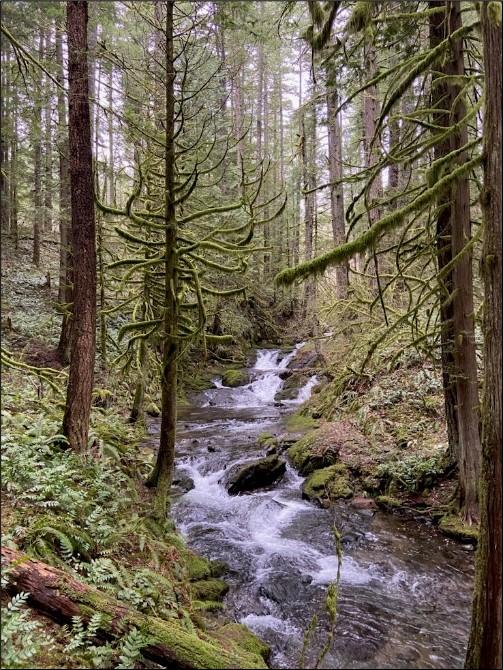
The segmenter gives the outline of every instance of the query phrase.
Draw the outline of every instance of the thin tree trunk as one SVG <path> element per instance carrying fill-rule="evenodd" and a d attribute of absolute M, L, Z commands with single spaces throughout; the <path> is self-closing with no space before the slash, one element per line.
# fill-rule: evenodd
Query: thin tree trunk
<path fill-rule="evenodd" d="M 363 117 L 365 166 L 371 168 L 379 162 L 379 153 L 377 140 L 373 142 L 380 108 L 377 86 L 375 84 L 365 89 L 363 96 Z M 376 201 L 382 197 L 382 179 L 380 171 L 371 181 L 367 196 L 368 218 L 370 228 L 381 216 L 381 210 L 376 205 Z M 375 45 L 366 41 L 364 51 L 364 67 L 367 74 L 367 80 L 373 79 L 377 74 L 376 51 Z M 373 281 L 373 286 L 379 290 L 379 272 L 377 256 L 374 250 L 373 257 L 374 272 Z"/>
<path fill-rule="evenodd" d="M 147 484 L 157 487 L 154 509 L 154 515 L 161 519 L 165 518 L 168 506 L 175 452 L 177 369 L 178 346 L 177 341 L 178 322 L 176 252 L 176 239 L 177 233 L 174 186 L 175 168 L 174 117 L 175 102 L 174 85 L 175 77 L 173 45 L 173 12 L 174 2 L 170 0 L 166 4 L 166 14 L 165 31 L 166 47 L 165 51 L 166 93 L 165 126 L 166 130 L 165 141 L 165 244 L 166 252 L 165 271 L 164 338 L 161 371 L 161 422 L 159 447 L 155 466 Z"/>
<path fill-rule="evenodd" d="M 482 458 L 480 488 L 480 531 L 476 562 L 476 577 L 471 630 L 465 668 L 497 670 L 503 665 L 502 642 L 503 617 L 502 612 L 502 445 L 502 391 L 501 387 L 502 347 L 502 146 L 503 138 L 501 112 L 502 76 L 501 70 L 502 46 L 501 26 L 487 4 L 483 2 L 481 9 L 486 94 L 484 128 L 484 188 L 481 200 L 484 223 L 483 271 L 485 300 L 484 307 L 484 392 L 482 410 Z"/>
<path fill-rule="evenodd" d="M 43 213 L 42 209 L 43 205 L 42 193 L 41 174 L 42 165 L 41 164 L 42 155 L 41 142 L 41 124 L 40 120 L 42 105 L 41 97 L 42 95 L 42 77 L 40 76 L 36 93 L 36 97 L 32 129 L 34 146 L 34 194 L 33 247 L 32 262 L 37 268 L 40 264 L 40 246 L 41 224 L 43 220 Z M 44 34 L 42 29 L 39 36 L 39 51 L 38 56 L 40 61 L 43 61 L 44 45 Z"/>
<path fill-rule="evenodd" d="M 87 41 L 87 26 L 88 10 L 87 1 L 69 0 L 67 4 L 69 109 L 69 130 L 72 252 L 74 271 L 74 291 L 73 312 L 74 328 L 71 345 L 71 356 L 66 404 L 63 422 L 63 431 L 69 442 L 71 448 L 77 451 L 83 451 L 87 448 L 93 384 L 96 341 L 96 252 L 92 160 L 92 148 L 88 92 Z"/>
<path fill-rule="evenodd" d="M 8 174 L 12 179 L 12 161 L 9 169 L 9 147 L 7 127 L 10 113 L 8 108 L 9 96 L 9 88 L 8 74 L 10 70 L 10 64 L 8 58 L 8 52 L 4 54 L 2 49 L 2 55 L 1 59 L 2 63 L 2 94 L 0 97 L 0 103 L 1 115 L 0 119 L 2 131 L 0 137 L 0 178 L 1 212 L 1 228 L 2 236 L 6 236 L 10 231 L 10 214 L 9 181 Z"/>
<path fill-rule="evenodd" d="M 342 158 L 342 143 L 341 126 L 336 113 L 338 105 L 338 94 L 335 67 L 331 59 L 327 65 L 326 77 L 327 95 L 328 154 L 329 174 L 329 180 L 332 184 L 330 188 L 330 198 L 333 240 L 336 246 L 343 244 L 345 240 L 345 230 L 344 207 L 342 175 L 343 177 Z M 348 283 L 348 261 L 336 265 L 336 297 L 340 299 L 347 299 Z"/>
<path fill-rule="evenodd" d="M 114 125 L 112 113 L 108 113 L 108 162 L 107 169 L 108 197 L 108 201 L 112 206 L 115 202 L 114 173 Z M 114 77 L 114 69 L 112 64 L 110 62 L 110 70 L 108 82 L 108 107 L 111 111 L 114 107 L 113 93 Z"/>
<path fill-rule="evenodd" d="M 43 230 L 47 232 L 52 229 L 52 145 L 51 110 L 51 105 L 52 87 L 50 79 L 46 75 L 45 80 L 44 119 L 45 123 L 44 134 L 44 160 L 44 189 Z M 49 61 L 51 57 L 50 51 L 51 47 L 51 30 L 49 28 L 45 38 L 45 52 L 46 60 Z"/>
<path fill-rule="evenodd" d="M 58 352 L 63 362 L 70 363 L 70 352 L 71 334 L 73 322 L 70 309 L 73 298 L 73 267 L 71 255 L 70 208 L 69 154 L 65 92 L 58 86 L 57 90 L 58 124 L 57 138 L 59 161 L 59 235 L 60 239 L 59 252 L 59 275 L 58 300 L 64 307 L 63 316 L 58 347 Z M 63 40 L 62 30 L 56 25 L 56 59 L 58 71 L 57 77 L 59 84 L 64 85 Z"/>

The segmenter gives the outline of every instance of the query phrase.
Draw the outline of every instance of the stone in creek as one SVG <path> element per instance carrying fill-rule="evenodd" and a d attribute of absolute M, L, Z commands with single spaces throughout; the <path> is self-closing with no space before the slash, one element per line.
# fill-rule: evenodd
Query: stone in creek
<path fill-rule="evenodd" d="M 172 484 L 173 486 L 172 493 L 181 495 L 193 489 L 195 485 L 193 480 L 187 476 L 181 475 L 174 478 Z"/>
<path fill-rule="evenodd" d="M 224 478 L 222 482 L 230 495 L 237 495 L 237 494 L 265 487 L 273 483 L 283 475 L 286 469 L 286 463 L 275 455 L 273 455 L 242 465 L 239 464 L 231 468 Z"/>
<path fill-rule="evenodd" d="M 363 496 L 356 496 L 351 501 L 351 506 L 357 509 L 364 510 L 376 510 L 377 506 L 376 502 L 371 498 L 361 497 Z"/>
<path fill-rule="evenodd" d="M 214 453 L 220 451 L 220 449 L 218 449 L 210 444 L 207 447 L 207 451 L 211 453 Z"/>
<path fill-rule="evenodd" d="M 233 388 L 245 385 L 249 383 L 249 374 L 247 370 L 229 369 L 222 374 L 222 384 L 227 387 L 231 387 Z"/>

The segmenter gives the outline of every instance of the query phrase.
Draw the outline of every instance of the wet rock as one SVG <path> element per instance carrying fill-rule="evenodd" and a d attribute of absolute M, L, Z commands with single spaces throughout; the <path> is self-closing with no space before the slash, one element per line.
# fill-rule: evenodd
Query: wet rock
<path fill-rule="evenodd" d="M 278 453 L 278 446 L 273 444 L 274 445 L 269 446 L 266 451 L 266 456 L 269 456 L 274 455 Z"/>
<path fill-rule="evenodd" d="M 317 502 L 323 506 L 341 498 L 349 498 L 353 495 L 348 470 L 343 464 L 339 463 L 313 472 L 304 482 L 302 488 L 302 497 L 312 501 Z"/>
<path fill-rule="evenodd" d="M 217 452 L 218 451 L 217 448 L 210 444 L 207 447 L 207 451 L 211 453 Z"/>
<path fill-rule="evenodd" d="M 249 374 L 247 370 L 229 369 L 222 375 L 222 385 L 233 388 L 245 385 L 249 383 Z"/>
<path fill-rule="evenodd" d="M 275 455 L 273 455 L 242 465 L 237 465 L 231 468 L 224 478 L 222 482 L 230 495 L 234 495 L 270 485 L 282 476 L 286 469 L 286 463 Z"/>
<path fill-rule="evenodd" d="M 277 375 L 281 378 L 279 379 L 285 380 L 289 378 L 293 373 L 291 370 L 285 369 L 287 370 L 283 370 Z"/>
<path fill-rule="evenodd" d="M 147 415 L 148 415 L 155 418 L 160 416 L 160 409 L 154 403 L 150 403 L 146 408 L 145 410 Z"/>
<path fill-rule="evenodd" d="M 310 377 L 310 375 L 302 372 L 291 372 L 281 388 L 275 395 L 275 401 L 292 400 L 297 397 L 300 389 L 306 384 Z"/>
<path fill-rule="evenodd" d="M 322 354 L 315 351 L 310 351 L 301 349 L 297 354 L 290 362 L 287 367 L 291 370 L 298 370 L 306 368 L 314 368 L 326 366 L 326 361 Z"/>
<path fill-rule="evenodd" d="M 193 444 L 191 445 L 195 445 L 194 446 L 199 444 L 199 440 L 197 439 L 193 439 L 191 443 Z"/>
<path fill-rule="evenodd" d="M 295 602 L 297 601 L 299 594 L 299 589 L 297 580 L 298 576 L 287 576 L 279 575 L 272 581 L 265 582 L 259 586 L 259 595 L 280 604 Z"/>
<path fill-rule="evenodd" d="M 377 506 L 376 502 L 371 498 L 360 496 L 356 496 L 351 501 L 351 506 L 357 509 L 362 510 L 376 510 Z"/>
<path fill-rule="evenodd" d="M 175 476 L 172 483 L 172 494 L 179 495 L 186 493 L 194 488 L 194 481 L 188 476 L 181 475 L 179 476 Z"/>

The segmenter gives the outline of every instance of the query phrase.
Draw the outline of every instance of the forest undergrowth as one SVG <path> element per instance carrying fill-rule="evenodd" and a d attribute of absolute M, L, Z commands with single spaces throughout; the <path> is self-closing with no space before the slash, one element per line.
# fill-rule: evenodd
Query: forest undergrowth
<path fill-rule="evenodd" d="M 3 325 L 3 353 L 7 356 L 2 379 L 2 544 L 64 571 L 79 583 L 87 584 L 132 610 L 169 623 L 187 634 L 193 657 L 184 659 L 194 667 L 208 667 L 216 658 L 232 667 L 263 667 L 267 649 L 242 625 L 229 623 L 220 614 L 225 583 L 219 578 L 224 567 L 191 553 L 169 519 L 162 525 L 151 518 L 151 492 L 142 485 L 151 465 L 152 456 L 140 447 L 146 426 L 128 422 L 130 396 L 126 381 L 112 372 L 100 374 L 94 396 L 89 451 L 83 455 L 67 449 L 60 429 L 64 407 L 64 373 L 54 354 L 59 319 L 54 316 L 51 288 L 44 273 L 33 268 L 20 252 L 15 263 L 4 263 L 2 269 L 4 313 L 8 322 Z M 2 667 L 97 667 L 145 667 L 142 651 L 153 639 L 152 630 L 127 624 L 122 635 L 103 635 L 107 617 L 98 610 L 90 617 L 74 617 L 71 623 L 60 626 L 30 605 L 28 593 L 9 597 L 10 568 L 3 570 L 2 599 Z"/>

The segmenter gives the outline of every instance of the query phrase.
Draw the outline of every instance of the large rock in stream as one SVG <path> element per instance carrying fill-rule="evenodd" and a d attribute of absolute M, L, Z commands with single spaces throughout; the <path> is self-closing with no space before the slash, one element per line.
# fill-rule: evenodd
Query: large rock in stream
<path fill-rule="evenodd" d="M 222 480 L 222 482 L 231 496 L 265 487 L 271 484 L 280 478 L 284 473 L 286 469 L 286 463 L 275 455 L 272 455 L 243 465 L 239 464 L 231 468 Z"/>

